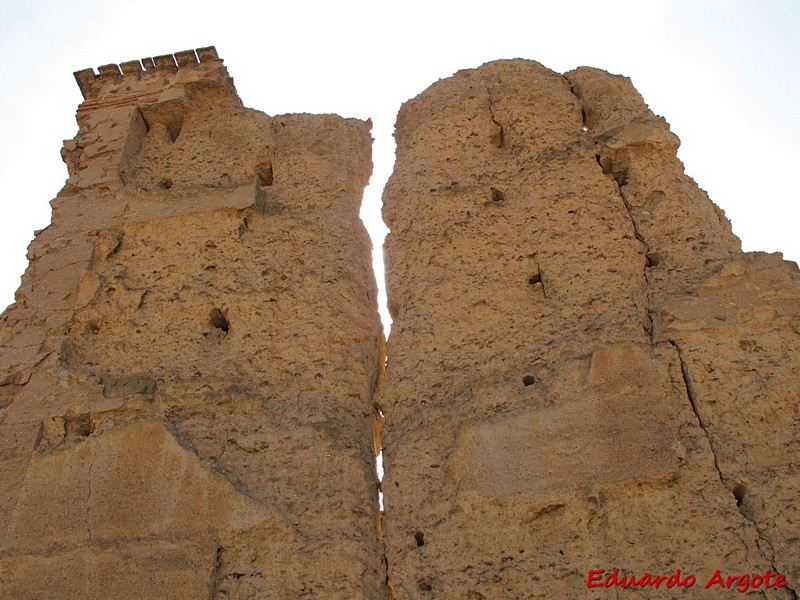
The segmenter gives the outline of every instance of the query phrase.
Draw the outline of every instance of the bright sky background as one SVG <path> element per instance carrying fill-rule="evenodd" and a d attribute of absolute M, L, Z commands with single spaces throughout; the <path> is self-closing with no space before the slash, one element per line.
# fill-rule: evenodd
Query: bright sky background
<path fill-rule="evenodd" d="M 0 100 L 0 178 L 2 190 L 0 305 L 10 304 L 26 264 L 25 249 L 36 229 L 44 228 L 50 221 L 50 202 L 68 177 L 59 153 L 63 141 L 77 134 L 74 112 L 82 98 L 71 73 L 79 69 L 215 44 L 247 106 L 272 114 L 296 112 L 331 113 L 373 120 L 375 169 L 361 213 L 373 236 L 376 259 L 381 257 L 380 194 L 394 159 L 393 123 L 400 104 L 453 72 L 499 58 L 530 57 L 561 73 L 584 64 L 629 76 L 655 112 L 665 116 L 683 143 L 679 154 L 689 173 L 728 215 L 746 250 L 782 251 L 788 260 L 799 261 L 797 173 L 800 161 L 800 0 L 780 0 L 484 1 L 447 2 L 407 0 L 401 3 L 341 1 L 188 2 L 165 0 L 0 0 L 0 55 L 4 56 Z"/>

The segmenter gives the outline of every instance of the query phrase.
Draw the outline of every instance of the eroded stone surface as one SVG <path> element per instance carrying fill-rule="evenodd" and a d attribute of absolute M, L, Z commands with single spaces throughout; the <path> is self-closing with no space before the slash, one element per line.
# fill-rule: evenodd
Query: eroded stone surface
<path fill-rule="evenodd" d="M 377 495 L 372 456 L 373 389 L 384 357 L 368 239 L 358 217 L 361 194 L 371 172 L 369 123 L 327 115 L 268 115 L 243 107 L 221 61 L 207 49 L 191 56 L 159 57 L 143 71 L 131 64 L 78 75 L 86 100 L 78 109 L 79 134 L 63 146 L 70 179 L 53 204 L 53 224 L 37 235 L 28 252 L 31 262 L 13 306 L 3 315 L 0 395 L 0 596 L 19 598 L 226 598 L 271 597 L 377 598 L 385 595 L 385 575 L 375 528 Z"/>
<path fill-rule="evenodd" d="M 377 397 L 384 414 L 384 531 L 390 583 L 398 598 L 553 598 L 616 597 L 617 590 L 588 590 L 588 570 L 618 568 L 627 575 L 693 573 L 701 583 L 690 592 L 695 597 L 719 597 L 720 590 L 699 590 L 716 569 L 728 574 L 779 570 L 797 588 L 796 558 L 798 477 L 794 470 L 798 421 L 795 370 L 797 269 L 779 259 L 744 256 L 723 215 L 685 174 L 675 154 L 679 142 L 664 120 L 652 114 L 627 79 L 584 67 L 562 76 L 532 61 L 497 61 L 438 82 L 402 107 L 397 122 L 397 165 L 384 193 L 384 217 L 391 230 L 386 245 L 388 290 L 394 322 L 388 348 L 388 366 Z M 771 274 L 752 269 L 747 299 L 710 282 L 767 260 Z M 648 589 L 647 597 L 674 597 L 674 590 Z M 753 357 L 772 366 L 754 379 L 746 369 L 762 369 Z M 772 588 L 766 596 L 791 598 L 791 591 Z"/>
<path fill-rule="evenodd" d="M 394 322 L 383 380 L 384 355 L 368 241 L 356 213 L 371 169 L 369 123 L 327 115 L 268 116 L 243 107 L 213 47 L 77 72 L 85 102 L 78 109 L 79 134 L 62 149 L 71 178 L 53 203 L 53 222 L 29 246 L 30 267 L 0 329 L 0 596 L 18 598 L 534 598 L 616 598 L 632 590 L 586 588 L 591 569 L 618 570 L 626 576 L 694 574 L 693 590 L 646 589 L 641 597 L 717 597 L 737 592 L 701 589 L 712 574 L 782 572 L 790 586 L 756 591 L 762 597 L 791 599 L 800 588 L 798 341 L 800 334 L 800 280 L 796 266 L 775 255 L 743 254 L 726 218 L 685 173 L 675 154 L 679 142 L 663 118 L 653 115 L 628 79 L 583 66 L 562 76 L 530 60 L 497 61 L 441 81 L 402 106 L 397 123 L 397 165 L 384 193 L 388 292 Z M 378 515 L 372 434 L 384 450 L 384 516 Z"/>

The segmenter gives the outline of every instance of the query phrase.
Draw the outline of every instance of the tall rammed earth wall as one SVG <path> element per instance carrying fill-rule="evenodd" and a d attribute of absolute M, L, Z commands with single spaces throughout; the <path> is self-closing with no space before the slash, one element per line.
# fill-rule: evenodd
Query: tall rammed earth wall
<path fill-rule="evenodd" d="M 713 575 L 772 574 L 772 587 L 752 590 L 761 597 L 792 600 L 800 590 L 800 273 L 778 255 L 744 253 L 726 218 L 684 172 L 669 125 L 650 111 L 628 79 L 583 66 L 562 76 L 530 60 L 497 61 L 440 81 L 401 107 L 396 129 L 397 163 L 384 192 L 388 297 L 394 325 L 384 352 L 368 240 L 357 211 L 371 171 L 369 123 L 327 115 L 268 115 L 243 107 L 213 47 L 76 72 L 85 100 L 78 109 L 79 134 L 63 146 L 70 177 L 53 204 L 53 224 L 35 236 L 21 289 L 0 323 L 0 590 L 1 598 L 184 599 L 304 598 L 439 599 L 678 597 L 721 598 L 738 592 L 704 585 Z M 694 576 L 692 589 L 589 587 L 616 568 L 621 576 Z M 385 473 L 379 487 L 374 470 L 374 453 L 382 447 Z"/>
<path fill-rule="evenodd" d="M 0 452 L 0 598 L 204 598 L 374 598 L 383 595 L 385 576 L 375 530 L 377 498 L 373 462 L 373 390 L 384 358 L 369 239 L 358 217 L 362 192 L 371 172 L 369 123 L 327 115 L 267 115 L 241 106 L 228 73 L 211 48 L 151 60 L 145 72 L 137 61 L 76 74 L 86 99 L 78 109 L 79 134 L 63 146 L 70 179 L 53 203 L 53 224 L 37 235 L 29 250 L 31 263 L 13 305 L 3 317 Z"/>
<path fill-rule="evenodd" d="M 402 107 L 396 124 L 397 162 L 384 193 L 384 218 L 391 230 L 386 245 L 389 307 L 393 317 L 386 372 L 376 399 L 383 413 L 385 539 L 389 581 L 397 598 L 621 598 L 637 590 L 588 588 L 590 570 L 629 576 L 691 574 L 698 580 L 693 589 L 638 588 L 648 598 L 698 597 L 719 598 L 736 591 L 702 588 L 718 568 L 723 576 L 771 572 L 785 574 L 788 587 L 757 590 L 772 598 L 794 598 L 789 586 L 800 592 L 800 280 L 796 266 L 777 255 L 744 254 L 725 217 L 685 173 L 675 154 L 679 143 L 663 119 L 652 114 L 628 79 L 584 67 L 561 76 L 532 61 L 497 61 L 440 81 Z"/>

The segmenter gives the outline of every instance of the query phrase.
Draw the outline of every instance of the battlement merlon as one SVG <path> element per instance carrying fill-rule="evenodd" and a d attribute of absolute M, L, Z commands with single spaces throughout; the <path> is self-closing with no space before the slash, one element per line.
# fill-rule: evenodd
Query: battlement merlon
<path fill-rule="evenodd" d="M 149 87 L 157 87 L 163 89 L 165 85 L 164 76 L 182 75 L 190 71 L 205 67 L 218 67 L 226 79 L 230 81 L 214 46 L 192 49 L 169 54 L 112 64 L 103 65 L 97 68 L 97 73 L 91 68 L 81 70 L 74 73 L 74 75 L 85 101 L 90 101 L 106 95 L 126 95 L 138 92 L 146 92 Z"/>

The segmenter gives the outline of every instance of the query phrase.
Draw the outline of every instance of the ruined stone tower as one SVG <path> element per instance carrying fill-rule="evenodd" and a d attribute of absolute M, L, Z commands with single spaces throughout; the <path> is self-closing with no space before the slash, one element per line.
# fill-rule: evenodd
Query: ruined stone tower
<path fill-rule="evenodd" d="M 679 143 L 663 119 L 653 116 L 628 79 L 585 67 L 561 76 L 532 61 L 493 62 L 439 82 L 402 107 L 396 124 L 397 162 L 384 194 L 384 217 L 391 230 L 386 245 L 389 306 L 394 320 L 378 402 L 385 415 L 385 540 L 390 582 L 399 598 L 615 598 L 635 591 L 587 588 L 589 571 L 618 569 L 628 575 L 668 575 L 678 568 L 699 580 L 691 590 L 645 589 L 645 597 L 719 597 L 732 591 L 702 588 L 717 568 L 726 575 L 778 571 L 800 590 L 800 476 L 800 379 L 800 285 L 797 268 L 776 255 L 743 254 L 723 215 L 685 174 L 675 154 Z M 768 597 L 792 598 L 789 588 L 767 590 Z"/>
<path fill-rule="evenodd" d="M 705 585 L 713 576 L 763 575 L 755 594 L 791 600 L 800 589 L 800 377 L 800 280 L 796 266 L 777 255 L 743 253 L 724 216 L 686 174 L 676 156 L 678 141 L 663 119 L 652 114 L 628 79 L 585 67 L 561 76 L 530 60 L 497 61 L 438 82 L 402 107 L 397 122 L 397 164 L 384 193 L 388 297 L 394 325 L 385 357 L 367 239 L 357 213 L 371 169 L 369 123 L 327 115 L 269 116 L 243 107 L 213 47 L 76 73 L 85 100 L 78 109 L 79 134 L 63 146 L 70 179 L 53 203 L 53 224 L 37 235 L 29 250 L 30 266 L 0 328 L 0 598 L 365 598 L 510 599 L 514 598 L 729 597 L 737 590 Z M 623 577 L 693 575 L 693 587 L 594 587 L 616 568 Z M 378 514 L 373 439 L 384 449 L 384 514 Z"/>
<path fill-rule="evenodd" d="M 372 460 L 372 394 L 383 355 L 368 237 L 358 218 L 361 195 L 371 173 L 369 123 L 332 116 L 288 115 L 273 117 L 243 107 L 213 47 L 143 61 L 76 73 L 85 100 L 78 109 L 79 135 L 63 147 L 71 178 L 53 203 L 53 225 L 39 233 L 29 250 L 31 265 L 4 324 L 0 520 L 0 598 L 112 598 L 379 597 L 385 582 L 375 530 L 377 497 Z"/>

